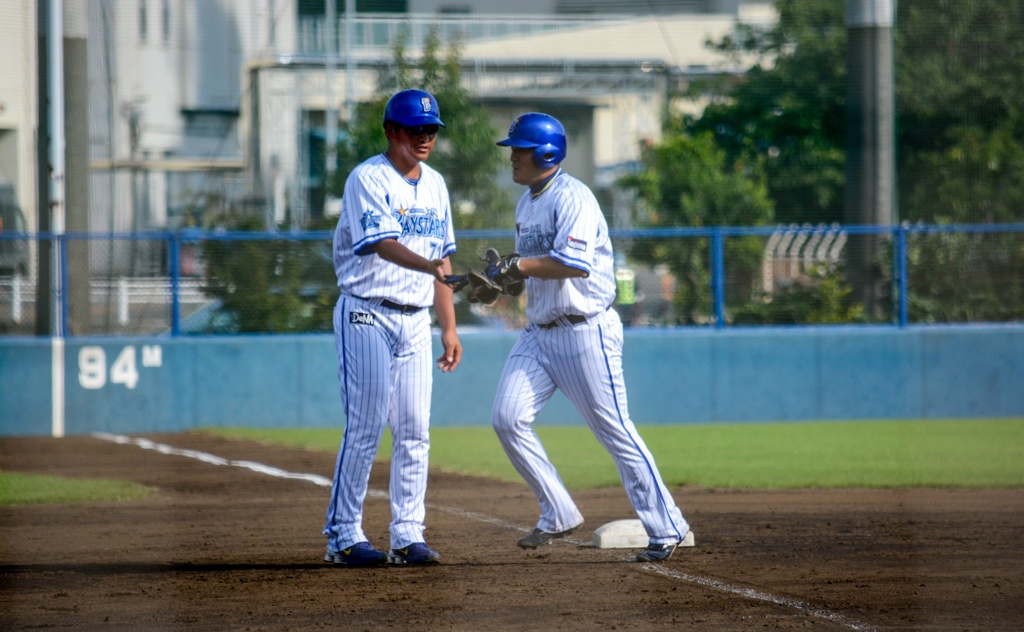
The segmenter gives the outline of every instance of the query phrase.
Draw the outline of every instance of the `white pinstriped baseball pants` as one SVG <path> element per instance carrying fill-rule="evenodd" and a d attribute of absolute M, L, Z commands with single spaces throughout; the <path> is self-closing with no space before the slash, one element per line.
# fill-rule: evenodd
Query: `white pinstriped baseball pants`
<path fill-rule="evenodd" d="M 548 532 L 560 532 L 578 525 L 584 520 L 531 426 L 535 418 L 557 389 L 561 390 L 576 407 L 598 440 L 612 456 L 627 494 L 652 543 L 677 543 L 687 534 L 689 527 L 662 480 L 653 458 L 628 415 L 626 392 L 622 370 L 622 325 L 617 313 L 610 309 L 583 324 L 544 329 L 532 324 L 524 330 L 508 356 L 499 384 L 492 415 L 493 427 L 511 462 L 537 496 L 541 511 L 537 527 Z"/>
<path fill-rule="evenodd" d="M 424 540 L 425 498 L 428 471 L 430 403 L 432 382 L 432 354 L 429 310 L 425 309 L 413 314 L 405 314 L 379 306 L 379 301 L 358 299 L 341 295 L 334 311 L 335 337 L 339 360 L 338 372 L 342 399 L 347 420 L 337 458 L 330 501 L 323 533 L 328 536 L 328 546 L 340 551 L 358 542 L 368 540 L 362 528 L 363 508 L 371 470 L 386 424 L 390 427 L 393 443 L 389 489 L 392 519 L 389 529 L 391 549 L 398 549 Z"/>

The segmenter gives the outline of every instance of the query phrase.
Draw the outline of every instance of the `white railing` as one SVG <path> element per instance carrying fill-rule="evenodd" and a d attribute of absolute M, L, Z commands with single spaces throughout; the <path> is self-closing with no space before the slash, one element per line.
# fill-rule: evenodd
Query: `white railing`
<path fill-rule="evenodd" d="M 116 304 L 119 325 L 127 325 L 130 321 L 130 306 L 143 304 L 148 305 L 170 305 L 173 301 L 173 292 L 170 277 L 120 277 L 116 279 L 93 279 L 90 283 L 90 301 L 94 304 Z M 0 302 L 9 296 L 11 301 L 11 320 L 16 323 L 21 323 L 25 313 L 24 306 L 36 303 L 36 283 L 17 275 L 12 277 L 0 277 Z M 211 301 L 202 291 L 202 279 L 184 278 L 179 280 L 178 289 L 179 305 L 201 305 Z"/>
<path fill-rule="evenodd" d="M 816 227 L 809 224 L 799 225 L 793 224 L 787 227 L 781 227 L 769 237 L 764 251 L 762 265 L 762 285 L 764 292 L 770 294 L 778 281 L 789 282 L 802 277 L 813 266 L 821 264 L 833 266 L 838 263 L 848 237 L 845 231 L 838 226 L 821 224 Z"/>
<path fill-rule="evenodd" d="M 34 283 L 27 283 L 20 274 L 12 277 L 0 277 L 0 298 L 6 294 L 10 294 L 12 303 L 11 312 L 12 320 L 16 323 L 20 323 L 24 317 L 22 305 L 26 302 L 35 302 L 35 287 Z"/>
<path fill-rule="evenodd" d="M 407 35 L 409 48 L 420 49 L 433 29 L 437 29 L 443 42 L 458 40 L 464 42 L 483 41 L 514 36 L 520 37 L 553 30 L 577 28 L 612 22 L 621 23 L 623 16 L 525 17 L 521 15 L 457 15 L 451 16 L 414 14 L 398 16 L 388 15 L 364 15 L 352 19 L 352 47 L 360 51 L 379 53 L 390 50 L 398 35 Z M 299 18 L 297 26 L 297 51 L 306 54 L 321 54 L 326 51 L 325 18 L 318 16 Z M 343 48 L 344 27 L 343 17 L 339 17 L 335 42 Z"/>

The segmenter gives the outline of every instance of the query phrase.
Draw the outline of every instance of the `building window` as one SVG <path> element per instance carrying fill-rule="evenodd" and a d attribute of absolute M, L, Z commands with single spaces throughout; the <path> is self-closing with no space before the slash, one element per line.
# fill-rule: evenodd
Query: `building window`
<path fill-rule="evenodd" d="M 269 21 L 268 44 L 271 48 L 276 49 L 276 37 L 277 15 L 277 10 L 275 4 L 275 0 L 267 0 L 267 13 Z"/>
<path fill-rule="evenodd" d="M 145 43 L 147 40 L 148 27 L 147 10 L 147 0 L 138 0 L 138 17 L 139 37 L 140 43 Z"/>
<path fill-rule="evenodd" d="M 169 44 L 171 40 L 171 25 L 170 4 L 170 0 L 162 0 L 161 9 L 161 20 L 162 40 L 164 44 Z"/>
<path fill-rule="evenodd" d="M 408 0 L 355 0 L 355 13 L 408 13 Z M 326 10 L 326 0 L 296 0 L 297 12 L 300 17 L 313 16 L 323 16 Z M 339 16 L 344 14 L 346 0 L 336 0 L 336 9 Z"/>

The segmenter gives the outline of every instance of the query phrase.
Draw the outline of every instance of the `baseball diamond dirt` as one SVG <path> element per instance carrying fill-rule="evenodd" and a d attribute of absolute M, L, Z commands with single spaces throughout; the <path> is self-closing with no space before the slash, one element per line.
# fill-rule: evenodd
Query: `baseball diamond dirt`
<path fill-rule="evenodd" d="M 95 437 L 0 439 L 0 466 L 5 470 L 71 477 L 124 479 L 157 488 L 142 501 L 0 507 L 0 629 L 149 630 L 567 630 L 1024 630 L 1024 490 L 834 490 L 746 491 L 683 487 L 672 490 L 696 534 L 696 547 L 681 549 L 662 565 L 631 562 L 633 551 L 591 547 L 591 532 L 606 522 L 634 516 L 622 488 L 574 492 L 587 523 L 571 537 L 533 551 L 518 550 L 514 542 L 536 522 L 536 500 L 524 484 L 502 483 L 432 470 L 428 491 L 427 540 L 442 556 L 442 564 L 428 567 L 343 568 L 321 562 L 325 540 L 321 533 L 328 492 L 319 482 L 331 477 L 335 455 L 187 433 L 144 437 L 152 442 L 197 453 L 163 453 L 140 446 L 139 436 L 126 444 Z M 387 464 L 376 464 L 363 521 L 374 545 L 387 547 Z M 305 476 L 285 479 L 254 463 Z"/>

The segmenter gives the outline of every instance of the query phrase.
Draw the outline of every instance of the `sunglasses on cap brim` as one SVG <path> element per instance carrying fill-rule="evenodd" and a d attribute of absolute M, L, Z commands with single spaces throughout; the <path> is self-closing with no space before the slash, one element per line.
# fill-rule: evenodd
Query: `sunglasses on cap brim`
<path fill-rule="evenodd" d="M 401 126 L 405 133 L 411 136 L 417 136 L 424 135 L 433 136 L 437 134 L 439 130 L 439 125 L 435 124 L 423 124 L 425 125 L 407 126 Z"/>

